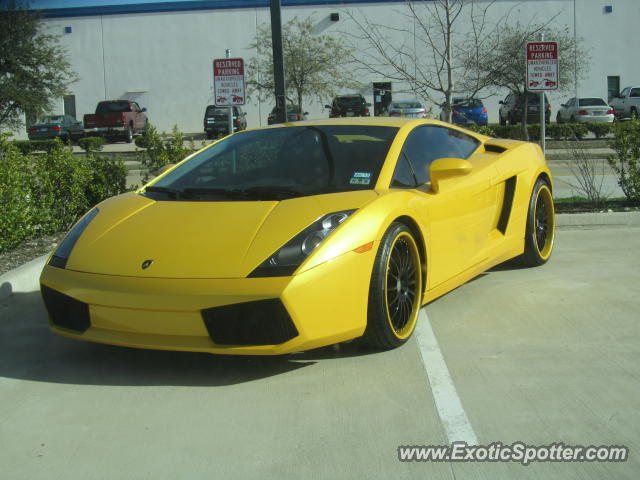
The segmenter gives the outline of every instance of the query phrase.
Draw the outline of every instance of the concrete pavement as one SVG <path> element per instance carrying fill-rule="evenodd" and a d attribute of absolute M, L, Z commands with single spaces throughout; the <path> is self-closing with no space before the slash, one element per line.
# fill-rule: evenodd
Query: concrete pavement
<path fill-rule="evenodd" d="M 366 351 L 354 343 L 276 358 L 250 358 L 128 349 L 74 341 L 49 334 L 39 293 L 23 287 L 0 302 L 0 462 L 3 478 L 22 479 L 150 478 L 371 479 L 407 478 L 424 479 L 636 479 L 640 466 L 636 453 L 640 447 L 640 380 L 636 364 L 640 354 L 637 287 L 640 269 L 640 214 L 608 214 L 560 215 L 556 250 L 548 265 L 526 270 L 503 264 L 426 306 L 429 322 L 468 420 L 480 443 L 522 441 L 533 444 L 627 445 L 632 457 L 625 463 L 539 463 L 524 467 L 515 463 L 402 463 L 397 460 L 397 445 L 440 445 L 448 442 L 429 365 L 423 364 L 424 348 L 414 339 L 400 349 L 381 353 Z M 423 317 L 416 338 L 425 330 Z"/>

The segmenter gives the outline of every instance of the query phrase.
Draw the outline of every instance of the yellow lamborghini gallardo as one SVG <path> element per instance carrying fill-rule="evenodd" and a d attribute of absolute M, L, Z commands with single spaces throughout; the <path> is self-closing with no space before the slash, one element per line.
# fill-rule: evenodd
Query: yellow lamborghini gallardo
<path fill-rule="evenodd" d="M 553 246 L 555 225 L 551 175 L 539 146 L 532 143 L 490 138 L 438 121 L 392 118 L 355 118 L 297 122 L 245 131 L 228 136 L 183 160 L 138 190 L 105 200 L 86 214 L 72 229 L 48 261 L 41 275 L 41 289 L 52 331 L 68 337 L 123 346 L 232 354 L 277 354 L 305 350 L 360 337 L 377 348 L 394 348 L 406 342 L 414 330 L 420 307 L 502 261 L 519 256 L 525 265 L 541 265 L 549 259 Z"/>

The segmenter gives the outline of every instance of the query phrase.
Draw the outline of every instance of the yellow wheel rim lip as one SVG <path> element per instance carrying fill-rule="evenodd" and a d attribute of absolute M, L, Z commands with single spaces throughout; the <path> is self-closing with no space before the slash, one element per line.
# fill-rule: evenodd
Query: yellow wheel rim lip
<path fill-rule="evenodd" d="M 401 340 L 407 339 L 413 331 L 417 322 L 418 315 L 421 304 L 422 288 L 422 274 L 419 253 L 415 241 L 411 235 L 406 232 L 401 232 L 394 240 L 391 246 L 389 255 L 386 262 L 385 269 L 385 281 L 384 294 L 386 318 L 391 330 L 396 337 Z M 388 290 L 387 278 L 389 273 L 389 266 L 391 259 L 391 254 L 399 240 L 401 239 L 406 241 L 409 246 L 410 253 L 415 265 L 416 294 L 412 305 L 412 309 L 407 322 L 403 328 L 399 331 L 394 327 L 389 309 Z"/>
<path fill-rule="evenodd" d="M 550 256 L 552 251 L 555 237 L 555 213 L 552 195 L 550 189 L 545 185 L 538 190 L 534 206 L 534 230 L 533 235 L 536 248 L 540 256 L 543 260 L 547 260 Z M 538 244 L 538 240 L 536 232 L 537 226 L 537 216 L 538 202 L 541 196 L 547 211 L 547 233 L 544 244 L 542 248 Z"/>

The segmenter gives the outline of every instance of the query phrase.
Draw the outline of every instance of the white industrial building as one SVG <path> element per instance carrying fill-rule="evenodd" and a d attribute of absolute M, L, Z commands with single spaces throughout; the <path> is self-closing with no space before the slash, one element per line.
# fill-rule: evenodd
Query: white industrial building
<path fill-rule="evenodd" d="M 32 0 L 31 7 L 42 11 L 49 32 L 58 34 L 80 79 L 70 87 L 70 95 L 60 101 L 60 108 L 81 119 L 83 114 L 92 113 L 98 101 L 108 99 L 132 99 L 147 108 L 150 121 L 161 130 L 169 131 L 175 123 L 182 132 L 201 132 L 205 106 L 213 103 L 212 59 L 225 57 L 225 49 L 231 49 L 232 56 L 247 60 L 256 54 L 250 47 L 259 25 L 270 21 L 269 0 L 175 0 L 171 1 L 65 0 Z M 497 0 L 492 8 L 496 16 L 509 10 L 512 21 L 543 23 L 553 18 L 552 26 L 565 27 L 583 39 L 591 56 L 590 69 L 585 79 L 579 82 L 579 95 L 607 97 L 611 91 L 640 83 L 640 64 L 633 55 L 640 43 L 637 34 L 640 15 L 640 0 Z M 319 33 L 342 37 L 352 29 L 347 11 L 365 16 L 374 22 L 389 24 L 406 21 L 400 12 L 405 7 L 402 1 L 361 1 L 282 0 L 282 21 L 313 15 Z M 249 127 L 264 124 L 274 102 L 250 99 L 245 107 Z M 328 113 L 323 107 L 328 98 L 321 102 L 309 98 L 305 106 L 310 118 L 326 117 Z M 491 122 L 497 121 L 498 103 L 508 92 L 502 92 L 485 100 Z M 386 80 L 373 76 L 362 80 L 369 86 L 361 92 L 373 103 L 372 83 Z M 561 101 L 573 95 L 553 93 L 549 95 L 553 108 L 552 119 Z M 394 92 L 406 89 L 406 85 L 393 85 Z M 339 21 L 331 21 L 331 13 L 339 13 Z"/>

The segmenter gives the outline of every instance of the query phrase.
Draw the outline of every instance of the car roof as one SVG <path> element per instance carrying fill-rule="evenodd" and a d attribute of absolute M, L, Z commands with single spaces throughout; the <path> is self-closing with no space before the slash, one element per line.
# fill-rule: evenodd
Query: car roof
<path fill-rule="evenodd" d="M 419 124 L 431 124 L 455 129 L 455 126 L 438 120 L 424 119 L 419 119 L 407 117 L 381 117 L 352 117 L 330 118 L 325 118 L 292 122 L 268 126 L 257 127 L 251 130 L 288 127 L 311 126 L 334 125 L 350 125 L 373 126 L 384 126 L 400 128 L 410 123 Z"/>

